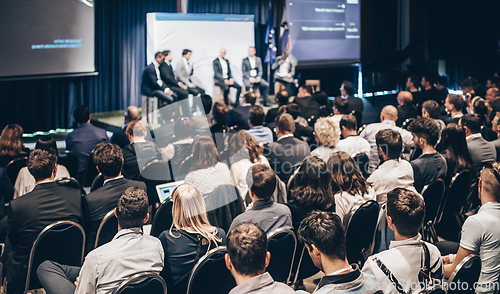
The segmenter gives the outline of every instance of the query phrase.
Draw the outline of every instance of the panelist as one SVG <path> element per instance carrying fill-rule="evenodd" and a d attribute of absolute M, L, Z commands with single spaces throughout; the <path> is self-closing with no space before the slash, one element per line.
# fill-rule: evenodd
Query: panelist
<path fill-rule="evenodd" d="M 193 73 L 193 67 L 189 60 L 191 59 L 192 51 L 188 49 L 184 49 L 182 53 L 182 59 L 177 63 L 175 73 L 179 80 L 186 86 L 187 86 L 186 90 L 191 94 L 195 96 L 200 95 L 206 93 L 203 89 L 197 86 L 191 81 L 190 77 Z"/>
<path fill-rule="evenodd" d="M 266 106 L 268 105 L 268 82 L 262 79 L 263 70 L 262 66 L 262 62 L 260 58 L 256 56 L 256 51 L 255 47 L 251 46 L 248 50 L 249 56 L 243 59 L 242 69 L 243 73 L 243 81 L 247 90 L 249 90 L 253 87 L 260 87 L 260 92 L 263 97 L 263 105 Z"/>
<path fill-rule="evenodd" d="M 177 95 L 163 82 L 160 76 L 160 72 L 159 67 L 164 61 L 164 55 L 160 52 L 155 52 L 155 58 L 152 63 L 147 66 L 144 70 L 142 75 L 141 92 L 142 95 L 151 96 L 157 97 L 159 99 L 170 104 L 174 102 Z"/>
<path fill-rule="evenodd" d="M 234 81 L 232 77 L 230 65 L 229 60 L 225 59 L 226 51 L 223 47 L 220 51 L 220 56 L 213 61 L 214 77 L 214 84 L 220 87 L 224 94 L 224 101 L 226 105 L 229 105 L 229 98 L 228 100 L 229 89 L 232 87 L 237 89 L 237 92 L 235 101 L 235 105 L 239 105 L 239 99 L 241 91 L 241 86 Z"/>
<path fill-rule="evenodd" d="M 178 101 L 182 100 L 187 98 L 189 93 L 187 90 L 188 87 L 178 80 L 178 79 L 175 75 L 172 65 L 172 61 L 173 55 L 168 49 L 162 52 L 164 58 L 164 62 L 160 64 L 159 68 L 162 81 L 175 93 L 177 94 Z"/>

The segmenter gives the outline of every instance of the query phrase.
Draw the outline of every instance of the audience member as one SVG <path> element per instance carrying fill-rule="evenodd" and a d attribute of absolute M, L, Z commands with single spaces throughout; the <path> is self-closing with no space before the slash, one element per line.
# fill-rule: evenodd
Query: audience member
<path fill-rule="evenodd" d="M 190 118 L 184 117 L 179 120 L 175 122 L 174 128 L 175 138 L 175 142 L 168 144 L 162 152 L 163 159 L 170 162 L 174 176 L 177 172 L 182 162 L 188 157 L 192 154 L 193 137 L 194 135 L 193 124 Z"/>
<path fill-rule="evenodd" d="M 17 158 L 23 157 L 27 157 L 29 154 L 29 148 L 24 147 L 22 139 L 23 131 L 22 127 L 16 124 L 7 124 L 2 131 L 0 137 L 0 167 L 5 167 L 11 161 Z"/>
<path fill-rule="evenodd" d="M 453 123 L 458 124 L 458 122 L 463 115 L 462 111 L 463 105 L 464 107 L 464 102 L 463 98 L 459 95 L 453 94 L 449 94 L 445 100 L 445 108 L 451 117 L 446 121 L 445 122 L 446 124 Z"/>
<path fill-rule="evenodd" d="M 72 132 L 67 134 L 65 141 L 66 141 L 66 149 L 76 153 L 79 158 L 79 171 L 82 172 L 85 170 L 88 156 L 89 156 L 96 145 L 103 141 L 107 141 L 108 137 L 105 130 L 99 128 L 94 126 L 90 123 L 91 117 L 88 107 L 82 105 L 76 108 L 73 113 L 73 119 L 79 126 Z"/>
<path fill-rule="evenodd" d="M 446 126 L 446 125 L 440 118 L 439 120 L 440 112 L 440 106 L 437 101 L 431 100 L 426 100 L 422 105 L 422 117 L 431 119 L 438 127 L 440 134 L 442 131 Z"/>
<path fill-rule="evenodd" d="M 464 170 L 468 170 L 472 172 L 473 162 L 467 146 L 467 143 L 464 129 L 459 127 L 457 124 L 450 123 L 442 132 L 440 145 L 441 149 L 441 153 L 445 159 L 447 164 L 447 174 L 445 178 L 445 182 L 447 185 L 451 183 L 451 179 L 458 173 Z"/>
<path fill-rule="evenodd" d="M 407 131 L 400 128 L 396 127 L 397 115 L 397 110 L 394 106 L 388 105 L 383 108 L 380 115 L 381 123 L 374 123 L 369 125 L 360 133 L 360 137 L 366 139 L 370 144 L 371 148 L 369 157 L 370 161 L 369 173 L 373 172 L 379 164 L 379 155 L 375 137 L 377 133 L 381 130 L 387 129 L 391 129 L 399 132 L 402 138 L 403 147 L 409 147 L 413 146 L 412 136 L 410 132 Z"/>
<path fill-rule="evenodd" d="M 407 91 L 400 91 L 398 94 L 397 99 L 398 105 L 397 109 L 398 113 L 398 118 L 396 122 L 397 127 L 398 126 L 402 126 L 403 123 L 408 119 L 412 118 L 416 118 L 418 114 L 418 110 L 417 109 L 413 104 L 413 96 L 411 92 Z"/>
<path fill-rule="evenodd" d="M 491 120 L 494 118 L 495 114 L 492 109 L 489 103 L 484 99 L 477 96 L 472 99 L 471 105 L 471 109 L 472 113 L 478 114 L 482 120 L 483 124 L 481 130 L 481 134 L 484 139 L 488 141 L 492 141 L 497 139 L 497 134 L 492 129 Z"/>
<path fill-rule="evenodd" d="M 8 239 L 7 243 L 11 245 L 3 256 L 9 293 L 19 293 L 24 289 L 30 253 L 34 242 L 41 231 L 47 226 L 57 221 L 66 220 L 81 222 L 81 193 L 80 189 L 64 185 L 54 181 L 57 170 L 57 155 L 46 150 L 36 149 L 30 155 L 27 164 L 28 169 L 37 182 L 33 191 L 11 201 L 8 210 Z"/>
<path fill-rule="evenodd" d="M 335 151 L 336 153 L 336 146 L 340 139 L 340 133 L 338 125 L 333 122 L 328 118 L 321 118 L 316 121 L 314 126 L 315 130 L 314 132 L 316 141 L 319 146 L 311 152 L 311 155 L 315 155 L 322 159 L 326 162 Z"/>
<path fill-rule="evenodd" d="M 333 111 L 334 115 L 328 118 L 333 122 L 339 127 L 339 123 L 343 116 L 344 115 L 349 113 L 348 110 L 348 101 L 345 99 L 338 97 L 333 101 Z"/>
<path fill-rule="evenodd" d="M 413 185 L 414 181 L 413 174 L 413 169 L 410 163 L 404 159 L 401 158 L 402 142 L 401 135 L 396 131 L 389 129 L 379 131 L 376 135 L 376 143 L 381 163 L 373 173 L 368 177 L 367 182 L 372 185 L 373 188 L 377 197 L 377 201 L 381 207 L 387 202 L 387 193 L 396 188 L 402 188 L 417 192 Z"/>
<path fill-rule="evenodd" d="M 488 89 L 485 97 L 486 99 L 489 103 L 492 109 L 494 114 L 496 114 L 496 112 L 500 112 L 500 92 L 498 88 L 494 87 Z"/>
<path fill-rule="evenodd" d="M 227 252 L 225 256 L 226 265 L 235 279 L 237 286 L 230 291 L 229 294 L 243 294 L 252 293 L 279 294 L 296 293 L 291 288 L 284 284 L 279 282 L 275 282 L 270 274 L 265 270 L 270 261 L 271 256 L 267 249 L 267 238 L 265 232 L 254 224 L 248 223 L 242 223 L 235 227 L 231 232 L 227 240 Z"/>
<path fill-rule="evenodd" d="M 431 100 L 435 101 L 436 102 L 440 105 L 441 105 L 445 102 L 439 99 L 439 94 L 437 90 L 434 86 L 436 79 L 434 74 L 427 73 L 422 76 L 421 83 L 422 88 L 421 89 L 422 97 L 423 95 L 422 101 L 425 102 Z"/>
<path fill-rule="evenodd" d="M 229 116 L 227 120 L 227 127 L 233 127 L 237 130 L 249 130 L 250 128 L 248 121 L 250 109 L 253 107 L 256 101 L 256 95 L 252 92 L 248 92 L 244 94 L 242 104 L 234 108 L 229 111 Z"/>
<path fill-rule="evenodd" d="M 256 164 L 249 168 L 246 178 L 248 190 L 252 203 L 246 211 L 235 218 L 231 224 L 228 232 L 232 234 L 233 229 L 240 224 L 249 222 L 255 224 L 267 234 L 268 234 L 280 228 L 292 228 L 292 216 L 290 210 L 286 205 L 275 203 L 272 197 L 276 188 L 277 177 L 273 170 L 268 166 L 263 164 Z"/>
<path fill-rule="evenodd" d="M 360 172 L 356 163 L 350 155 L 342 151 L 332 154 L 328 161 L 328 169 L 332 176 L 332 190 L 335 200 L 335 211 L 340 217 L 344 227 L 345 227 L 356 207 L 369 200 L 376 200 L 376 195 L 373 189 Z"/>
<path fill-rule="evenodd" d="M 340 121 L 340 131 L 344 139 L 340 140 L 335 146 L 335 151 L 343 151 L 353 157 L 361 153 L 365 153 L 368 157 L 370 154 L 370 143 L 365 139 L 358 136 L 357 127 L 357 121 L 355 115 L 344 115 Z"/>
<path fill-rule="evenodd" d="M 205 134 L 209 135 L 209 129 L 212 125 L 211 118 L 212 103 L 213 105 L 212 97 L 206 94 L 202 94 L 200 98 L 201 98 L 201 102 L 203 109 L 201 109 L 202 113 L 201 115 L 194 115 L 189 117 L 193 123 L 193 131 L 197 134 L 201 135 Z"/>
<path fill-rule="evenodd" d="M 407 78 L 406 86 L 406 90 L 410 92 L 412 95 L 413 99 L 413 103 L 417 108 L 420 107 L 423 101 L 422 92 L 419 92 L 421 78 L 415 75 L 412 75 Z"/>
<path fill-rule="evenodd" d="M 438 77 L 435 84 L 435 88 L 437 89 L 438 93 L 439 101 L 443 101 L 443 102 L 439 104 L 442 105 L 444 102 L 449 93 L 449 91 L 447 87 L 448 81 L 448 77 L 445 75 Z"/>
<path fill-rule="evenodd" d="M 486 83 L 486 87 L 487 89 L 492 88 L 499 88 L 500 86 L 500 79 L 496 76 L 491 76 L 491 77 L 487 79 Z"/>
<path fill-rule="evenodd" d="M 363 113 L 364 109 L 364 105 L 362 99 L 359 98 L 354 96 L 355 90 L 353 83 L 349 81 L 343 81 L 340 89 L 342 98 L 347 100 L 348 102 L 348 108 L 346 112 L 347 113 L 351 113 L 352 111 L 356 111 L 362 113 Z"/>
<path fill-rule="evenodd" d="M 129 106 L 125 112 L 124 115 L 124 126 L 118 131 L 114 133 L 110 139 L 110 143 L 116 144 L 121 148 L 125 147 L 126 145 L 130 144 L 130 142 L 126 134 L 126 129 L 128 124 L 132 121 L 140 119 L 139 112 L 138 108 L 135 106 Z"/>
<path fill-rule="evenodd" d="M 293 118 L 296 123 L 297 124 L 295 125 L 300 124 L 305 127 L 309 125 L 309 124 L 308 120 L 301 116 L 300 117 L 301 111 L 301 109 L 299 105 L 295 103 L 291 103 L 287 105 L 286 104 L 285 112 L 290 114 Z"/>
<path fill-rule="evenodd" d="M 287 107 L 280 108 L 280 114 L 287 113 L 291 115 L 295 122 L 295 126 L 294 137 L 301 140 L 309 142 L 314 136 L 313 132 L 314 132 L 313 128 L 309 126 L 309 122 L 304 118 L 300 116 L 301 108 L 295 103 L 291 103 L 285 106 Z M 276 125 L 274 123 L 274 128 Z"/>
<path fill-rule="evenodd" d="M 229 149 L 229 134 L 231 130 L 227 126 L 227 122 L 229 115 L 229 110 L 228 106 L 223 103 L 215 102 L 212 108 L 211 116 L 212 124 L 210 130 L 212 134 L 213 139 L 216 144 L 219 153 Z"/>
<path fill-rule="evenodd" d="M 163 232 L 159 237 L 165 253 L 165 267 L 161 275 L 166 279 L 168 287 L 168 292 L 174 294 L 186 293 L 188 283 L 191 272 L 198 260 L 210 250 L 218 246 L 226 246 L 226 233 L 221 228 L 213 227 L 208 221 L 205 202 L 201 193 L 193 184 L 186 183 L 178 186 L 172 193 L 172 215 L 173 223 L 171 228 Z"/>
<path fill-rule="evenodd" d="M 148 210 L 148 197 L 143 189 L 136 187 L 130 187 L 124 191 L 117 202 L 117 206 L 114 211 L 118 221 L 118 232 L 111 241 L 90 252 L 86 257 L 82 267 L 63 265 L 53 261 L 45 261 L 38 267 L 37 274 L 43 287 L 48 294 L 64 294 L 113 293 L 122 282 L 136 274 L 146 271 L 160 273 L 164 265 L 164 254 L 161 244 L 158 239 L 142 232 L 142 225 L 146 223 L 149 217 Z"/>
<path fill-rule="evenodd" d="M 319 117 L 330 117 L 332 114 L 332 107 L 328 97 L 327 93 L 323 91 L 318 91 L 320 92 L 317 92 L 313 95 L 320 106 L 320 110 Z"/>
<path fill-rule="evenodd" d="M 414 192 L 401 188 L 397 188 L 387 194 L 387 200 L 386 217 L 388 225 L 394 232 L 395 240 L 391 242 L 390 249 L 374 255 L 368 258 L 363 267 L 362 272 L 368 274 L 374 275 L 382 287 L 382 292 L 394 294 L 416 292 L 424 290 L 427 285 L 431 285 L 437 280 L 441 281 L 443 277 L 443 263 L 441 259 L 439 250 L 433 244 L 423 241 L 419 231 L 423 223 L 426 209 L 423 198 Z M 420 283 L 428 283 L 423 285 Z"/>
<path fill-rule="evenodd" d="M 301 108 L 300 116 L 306 119 L 316 120 L 319 116 L 319 105 L 315 98 L 312 95 L 312 90 L 311 86 L 303 85 L 299 87 L 297 96 L 293 99 L 292 103 L 296 103 Z"/>
<path fill-rule="evenodd" d="M 361 272 L 357 264 L 353 264 L 349 265 L 346 254 L 346 243 L 344 230 L 340 219 L 335 213 L 316 211 L 309 214 L 301 223 L 297 233 L 299 238 L 304 244 L 315 266 L 325 274 L 320 280 L 314 293 L 327 293 L 331 294 L 344 293 L 359 293 L 368 294 L 373 293 L 380 294 L 384 293 L 377 287 L 377 282 L 374 276 Z"/>
<path fill-rule="evenodd" d="M 431 119 L 423 118 L 417 118 L 409 126 L 408 130 L 411 131 L 415 145 L 422 150 L 422 155 L 410 162 L 412 166 L 414 175 L 414 186 L 419 193 L 425 186 L 440 178 L 444 180 L 447 173 L 447 168 L 446 161 L 443 156 L 436 151 L 435 147 L 439 138 L 439 130 L 437 125 Z"/>
<path fill-rule="evenodd" d="M 473 78 L 472 77 L 468 77 L 460 83 L 460 90 L 462 90 L 464 97 L 465 95 L 466 103 L 469 104 L 470 104 L 471 99 L 476 96 L 477 96 L 474 90 L 474 86 L 475 82 Z"/>
<path fill-rule="evenodd" d="M 500 161 L 500 113 L 497 113 L 493 119 L 492 122 L 492 131 L 494 131 L 497 135 L 497 139 L 491 142 L 494 144 L 494 145 L 496 149 L 497 159 L 495 160 Z"/>
<path fill-rule="evenodd" d="M 159 111 L 161 119 L 161 126 L 151 131 L 151 135 L 154 140 L 156 144 L 160 149 L 164 149 L 167 145 L 175 140 L 174 127 L 176 123 L 176 119 L 178 116 L 176 112 L 172 108 L 178 105 L 176 102 L 175 106 L 160 107 Z"/>
<path fill-rule="evenodd" d="M 278 92 L 275 96 L 276 103 L 278 104 L 278 107 L 269 109 L 266 114 L 265 121 L 266 125 L 274 122 L 276 118 L 279 114 L 278 111 L 281 106 L 289 104 L 288 103 L 289 94 L 287 91 L 283 90 Z"/>
<path fill-rule="evenodd" d="M 4 203 L 9 203 L 13 198 L 14 190 L 4 167 L 0 167 L 0 225 L 0 243 L 2 240 L 5 244 L 5 239 L 7 232 L 7 219 L 5 218 L 7 209 Z"/>
<path fill-rule="evenodd" d="M 263 126 L 264 122 L 264 110 L 259 106 L 255 106 L 250 109 L 249 114 L 249 124 L 250 128 L 248 131 L 249 134 L 256 138 L 258 142 L 262 144 L 269 143 L 273 142 L 273 135 L 271 130 L 267 127 Z"/>

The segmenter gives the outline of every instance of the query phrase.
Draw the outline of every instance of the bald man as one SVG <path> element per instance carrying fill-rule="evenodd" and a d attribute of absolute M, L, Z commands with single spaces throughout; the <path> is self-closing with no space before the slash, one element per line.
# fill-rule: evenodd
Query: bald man
<path fill-rule="evenodd" d="M 124 125 L 121 130 L 118 131 L 114 133 L 110 140 L 111 143 L 116 144 L 122 148 L 127 145 L 131 143 L 130 142 L 125 132 L 128 124 L 132 121 L 140 119 L 139 115 L 139 111 L 137 107 L 135 106 L 129 106 L 125 112 L 124 115 Z"/>
<path fill-rule="evenodd" d="M 487 90 L 485 97 L 489 103 L 493 110 L 491 116 L 492 117 L 494 117 L 496 112 L 500 112 L 500 92 L 498 88 L 491 88 Z"/>
<path fill-rule="evenodd" d="M 407 91 L 400 91 L 397 97 L 398 107 L 398 118 L 396 122 L 396 125 L 400 127 L 403 123 L 405 121 L 409 118 L 416 118 L 418 114 L 417 108 L 413 105 L 413 97 L 411 92 Z"/>
<path fill-rule="evenodd" d="M 214 84 L 220 87 L 224 94 L 224 101 L 226 105 L 229 105 L 229 98 L 228 100 L 229 89 L 232 87 L 237 89 L 236 99 L 235 104 L 237 105 L 239 103 L 239 99 L 241 91 L 241 86 L 234 81 L 232 77 L 230 65 L 229 61 L 225 57 L 227 51 L 223 48 L 219 52 L 219 57 L 213 61 L 214 77 Z"/>
<path fill-rule="evenodd" d="M 370 156 L 369 154 L 370 163 L 368 172 L 371 173 L 376 169 L 380 162 L 379 157 L 378 151 L 375 138 L 376 134 L 381 130 L 388 129 L 392 129 L 400 133 L 402 138 L 403 143 L 403 147 L 409 147 L 413 146 L 412 134 L 411 133 L 396 126 L 396 122 L 398 118 L 398 110 L 393 105 L 388 105 L 383 108 L 380 115 L 381 123 L 374 123 L 369 125 L 361 132 L 360 137 L 366 139 L 370 144 Z"/>

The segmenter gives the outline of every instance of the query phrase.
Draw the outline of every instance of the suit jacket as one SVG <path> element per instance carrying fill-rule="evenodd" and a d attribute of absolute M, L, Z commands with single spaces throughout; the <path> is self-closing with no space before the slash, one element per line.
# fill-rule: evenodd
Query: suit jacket
<path fill-rule="evenodd" d="M 157 159 L 161 160 L 162 158 L 161 153 L 156 144 L 152 142 L 142 142 L 140 143 L 132 143 L 126 146 L 121 150 L 123 151 L 124 163 L 122 169 L 124 173 L 128 179 L 136 179 L 139 177 L 142 167 L 152 160 Z"/>
<path fill-rule="evenodd" d="M 237 107 L 230 110 L 229 115 L 227 122 L 227 126 L 230 127 L 236 126 L 237 130 L 242 130 L 242 129 L 246 130 L 250 129 L 250 127 L 248 123 L 249 113 L 250 109 L 254 106 L 250 105 L 242 106 L 241 105 Z"/>
<path fill-rule="evenodd" d="M 30 252 L 34 242 L 40 232 L 48 225 L 61 220 L 68 220 L 81 222 L 81 191 L 75 188 L 61 185 L 56 182 L 48 182 L 36 185 L 33 191 L 11 201 L 8 211 L 8 236 L 12 248 L 7 254 L 6 260 L 7 278 L 10 287 L 17 289 L 24 288 Z"/>
<path fill-rule="evenodd" d="M 171 64 L 166 64 L 168 63 L 164 62 L 159 66 L 160 76 L 161 78 L 164 83 L 165 84 L 170 88 L 175 87 L 179 87 L 174 71 Z"/>
<path fill-rule="evenodd" d="M 66 135 L 66 149 L 76 153 L 80 161 L 79 164 L 79 172 L 85 169 L 87 161 L 89 155 L 98 143 L 109 140 L 105 130 L 99 128 L 94 126 L 90 123 L 82 123 L 72 132 Z"/>
<path fill-rule="evenodd" d="M 188 72 L 185 66 L 183 59 L 181 59 L 176 65 L 175 74 L 180 81 L 189 86 L 192 83 L 190 77 L 193 73 L 193 71 Z"/>
<path fill-rule="evenodd" d="M 269 163 L 281 180 L 287 183 L 290 177 L 293 173 L 296 167 L 301 163 L 304 158 L 310 154 L 309 145 L 305 142 L 293 137 L 287 137 L 272 143 L 268 144 L 264 153 L 268 159 Z"/>
<path fill-rule="evenodd" d="M 252 69 L 248 56 L 243 61 L 242 65 L 243 79 L 244 83 L 246 81 L 248 82 L 251 76 L 250 77 L 250 72 Z M 262 63 L 261 58 L 256 56 L 255 68 L 257 71 L 257 76 L 255 77 L 258 77 L 262 79 L 263 71 Z"/>
<path fill-rule="evenodd" d="M 213 62 L 214 75 L 214 79 L 215 83 L 224 83 L 223 72 L 223 71 L 219 58 L 216 58 Z M 228 80 L 232 78 L 231 70 L 229 61 L 226 58 L 225 60 L 227 64 L 228 73 L 227 71 L 228 76 L 227 78 Z"/>
<path fill-rule="evenodd" d="M 361 113 L 363 113 L 364 107 L 363 101 L 359 98 L 358 98 L 351 95 L 347 97 L 348 103 L 348 112 L 350 113 L 353 111 L 357 111 Z"/>
<path fill-rule="evenodd" d="M 417 108 L 413 105 L 401 105 L 403 106 L 398 106 L 397 111 L 398 109 L 398 120 L 396 121 L 396 125 L 400 127 L 404 122 L 406 119 L 411 118 L 416 118 L 418 114 L 418 112 Z"/>
<path fill-rule="evenodd" d="M 153 63 L 150 63 L 144 70 L 142 75 L 141 92 L 142 95 L 151 96 L 153 96 L 153 92 L 157 90 L 163 91 L 167 87 L 165 83 L 164 82 L 162 87 L 157 82 L 157 77 L 155 68 Z"/>
<path fill-rule="evenodd" d="M 293 102 L 300 106 L 301 111 L 300 112 L 299 116 L 300 116 L 306 119 L 310 118 L 310 117 L 314 116 L 315 119 L 319 118 L 319 104 L 313 96 L 308 96 L 304 97 L 301 98 L 297 97 L 296 97 Z"/>
<path fill-rule="evenodd" d="M 125 147 L 126 145 L 130 144 L 130 142 L 127 135 L 126 134 L 126 129 L 127 125 L 126 124 L 123 128 L 113 134 L 110 140 L 111 143 L 116 144 L 121 148 Z"/>
<path fill-rule="evenodd" d="M 478 178 L 480 172 L 484 164 L 485 163 L 491 161 L 495 161 L 497 156 L 496 151 L 495 145 L 493 143 L 489 142 L 482 138 L 481 134 L 478 133 L 467 137 L 467 146 L 473 162 L 473 166 L 474 170 L 472 174 L 472 180 Z"/>

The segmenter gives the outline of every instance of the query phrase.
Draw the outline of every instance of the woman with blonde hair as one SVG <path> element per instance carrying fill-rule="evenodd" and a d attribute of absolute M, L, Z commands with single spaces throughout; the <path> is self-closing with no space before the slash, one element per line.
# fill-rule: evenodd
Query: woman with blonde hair
<path fill-rule="evenodd" d="M 21 157 L 27 157 L 29 154 L 29 149 L 24 147 L 22 139 L 23 131 L 22 127 L 16 124 L 8 124 L 2 131 L 0 137 L 0 167 L 5 167 L 8 163 L 14 159 Z"/>
<path fill-rule="evenodd" d="M 210 250 L 218 246 L 224 246 L 226 242 L 226 234 L 223 229 L 212 226 L 209 222 L 207 216 L 205 203 L 202 195 L 196 187 L 189 183 L 185 183 L 178 186 L 173 192 L 170 201 L 173 201 L 172 210 L 172 215 L 173 223 L 171 228 L 163 232 L 159 237 L 164 249 L 165 255 L 165 265 L 162 275 L 168 283 L 169 293 L 186 293 L 189 277 L 196 262 Z"/>
<path fill-rule="evenodd" d="M 319 146 L 311 152 L 311 155 L 315 155 L 322 159 L 326 162 L 333 153 L 337 151 L 335 147 L 340 140 L 340 130 L 337 124 L 336 124 L 327 118 L 321 118 L 316 121 L 314 128 L 314 132 L 316 140 Z"/>

